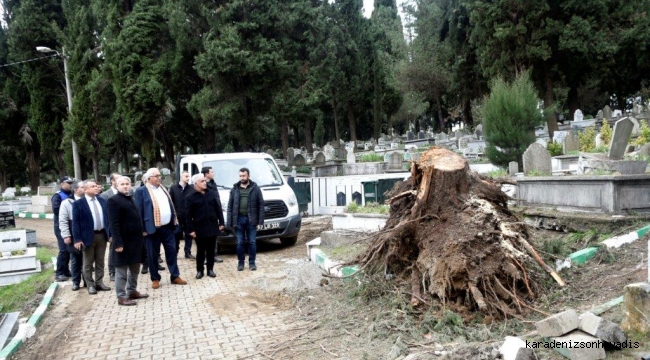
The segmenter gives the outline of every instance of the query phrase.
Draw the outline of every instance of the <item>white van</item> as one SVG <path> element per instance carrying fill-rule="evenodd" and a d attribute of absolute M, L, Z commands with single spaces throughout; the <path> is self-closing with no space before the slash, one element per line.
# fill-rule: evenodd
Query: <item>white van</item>
<path fill-rule="evenodd" d="M 258 226 L 257 239 L 280 238 L 283 245 L 292 245 L 296 243 L 301 226 L 301 217 L 296 197 L 294 191 L 285 181 L 272 156 L 264 153 L 224 153 L 217 154 L 182 155 L 180 161 L 180 169 L 188 172 L 192 175 L 199 173 L 202 167 L 209 166 L 213 169 L 224 213 L 224 219 L 226 219 L 229 196 L 231 187 L 239 181 L 239 170 L 244 167 L 249 169 L 251 178 L 261 189 L 265 204 L 265 220 L 263 226 Z M 218 239 L 218 242 L 224 244 L 236 244 L 234 229 L 227 228 Z"/>

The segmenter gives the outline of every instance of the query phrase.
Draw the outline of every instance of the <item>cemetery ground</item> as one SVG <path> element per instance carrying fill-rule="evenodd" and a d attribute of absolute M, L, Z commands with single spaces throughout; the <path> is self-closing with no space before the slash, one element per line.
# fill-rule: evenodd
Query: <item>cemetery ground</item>
<path fill-rule="evenodd" d="M 139 288 L 153 296 L 134 307 L 117 307 L 113 290 L 91 298 L 83 289 L 77 294 L 64 284 L 58 289 L 54 300 L 33 337 L 14 355 L 14 359 L 146 358 L 257 359 L 399 359 L 411 354 L 419 354 L 410 359 L 492 359 L 504 336 L 520 336 L 535 330 L 534 322 L 571 307 L 581 313 L 622 295 L 624 285 L 647 280 L 647 237 L 611 251 L 601 248 L 596 256 L 585 264 L 563 270 L 560 275 L 568 285 L 561 287 L 547 274 L 542 272 L 540 290 L 530 309 L 523 316 L 494 319 L 476 312 L 456 312 L 436 301 L 414 307 L 409 301 L 411 297 L 402 285 L 384 276 L 364 276 L 346 280 L 327 278 L 306 259 L 304 244 L 331 227 L 328 217 L 306 218 L 298 244 L 288 249 L 272 242 L 260 250 L 260 262 L 268 266 L 255 272 L 234 272 L 235 254 L 229 249 L 224 255 L 225 263 L 216 265 L 217 281 L 213 284 L 193 279 L 193 261 L 180 259 L 181 273 L 191 283 L 186 287 L 174 287 L 167 284 L 163 270 L 163 287 L 154 292 L 146 275 L 141 274 Z M 529 240 L 549 265 L 573 252 L 629 230 L 617 224 L 595 221 L 591 225 L 583 223 L 584 231 L 571 233 L 531 228 Z M 47 248 L 56 249 L 50 220 L 17 219 L 18 226 L 37 230 L 38 242 Z M 640 341 L 641 349 L 607 351 L 607 357 L 613 359 L 640 358 L 639 354 L 650 353 L 650 343 L 634 334 L 628 334 L 631 341 Z M 335 259 L 350 260 L 366 251 L 367 241 L 356 244 L 323 250 Z M 600 315 L 619 325 L 624 314 L 621 305 Z M 36 294 L 24 303 L 22 316 L 30 316 L 43 294 Z M 536 350 L 539 359 L 564 359 L 561 355 L 550 350 Z M 147 330 L 144 318 L 157 325 L 155 330 Z M 46 284 L 54 277 L 50 271 Z M 542 340 L 533 336 L 529 340 Z"/>

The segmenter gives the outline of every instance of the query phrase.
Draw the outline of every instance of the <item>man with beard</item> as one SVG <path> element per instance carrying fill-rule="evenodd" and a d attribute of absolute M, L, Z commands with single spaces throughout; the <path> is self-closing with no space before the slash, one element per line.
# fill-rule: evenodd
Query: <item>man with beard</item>
<path fill-rule="evenodd" d="M 256 239 L 257 225 L 264 225 L 264 201 L 262 193 L 257 184 L 250 179 L 250 171 L 246 168 L 240 168 L 239 173 L 240 181 L 234 184 L 231 190 L 229 200 L 227 214 L 227 223 L 230 228 L 234 228 L 236 233 L 238 263 L 237 270 L 241 272 L 244 268 L 245 259 L 244 242 L 245 236 L 249 241 L 249 268 L 253 271 L 257 270 L 256 262 Z"/>

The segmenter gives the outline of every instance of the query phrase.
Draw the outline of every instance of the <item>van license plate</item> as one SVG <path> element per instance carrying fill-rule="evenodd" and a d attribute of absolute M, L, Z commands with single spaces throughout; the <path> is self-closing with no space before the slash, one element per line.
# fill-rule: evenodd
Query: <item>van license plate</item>
<path fill-rule="evenodd" d="M 267 223 L 262 225 L 258 225 L 257 229 L 260 230 L 276 229 L 280 228 L 280 223 L 276 223 Z"/>

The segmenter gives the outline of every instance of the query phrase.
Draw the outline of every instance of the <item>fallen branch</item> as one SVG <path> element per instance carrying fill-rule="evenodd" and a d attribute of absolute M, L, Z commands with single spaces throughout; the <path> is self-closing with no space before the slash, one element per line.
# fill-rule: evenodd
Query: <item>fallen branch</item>
<path fill-rule="evenodd" d="M 538 253 L 534 249 L 527 241 L 520 236 L 517 237 L 524 248 L 528 251 L 531 256 L 533 256 L 540 266 L 552 276 L 561 287 L 565 286 L 566 284 L 560 276 L 542 260 Z"/>
<path fill-rule="evenodd" d="M 386 204 L 391 204 L 392 202 L 402 198 L 410 195 L 414 195 L 414 197 L 417 193 L 417 191 L 415 190 L 408 190 L 396 195 L 393 197 L 385 201 Z"/>
<path fill-rule="evenodd" d="M 339 357 L 339 355 L 331 352 L 326 349 L 322 344 L 319 344 L 321 349 L 325 352 L 333 356 L 338 357 Z"/>

